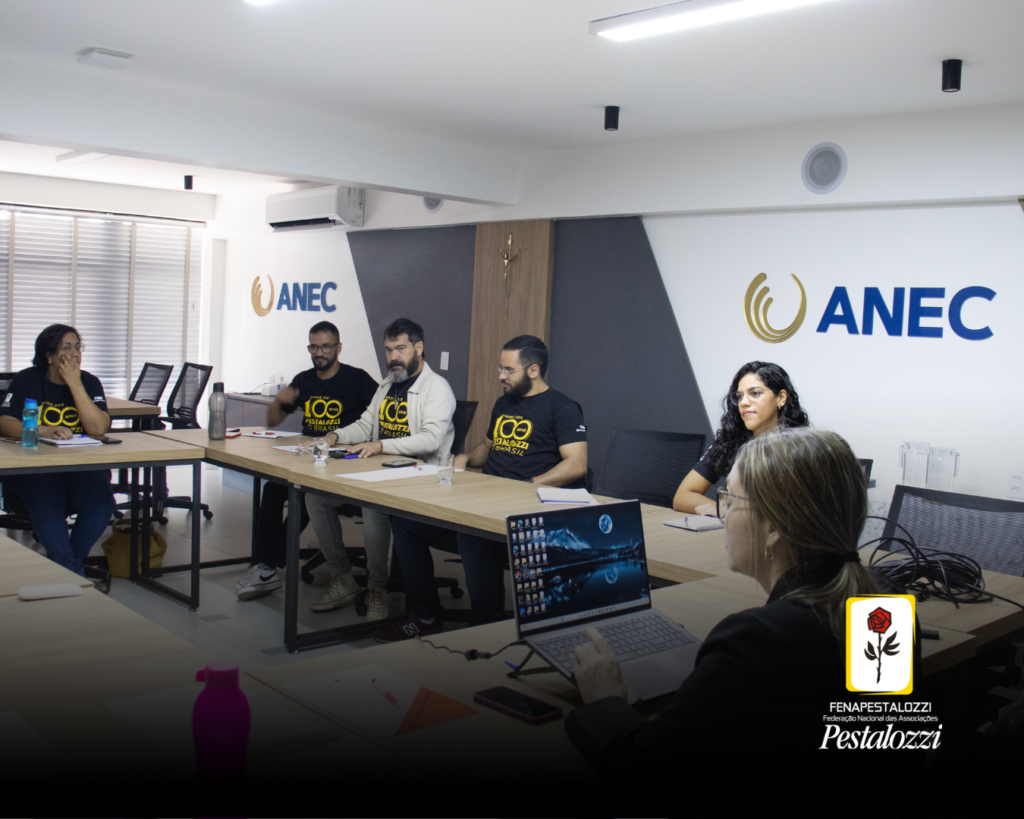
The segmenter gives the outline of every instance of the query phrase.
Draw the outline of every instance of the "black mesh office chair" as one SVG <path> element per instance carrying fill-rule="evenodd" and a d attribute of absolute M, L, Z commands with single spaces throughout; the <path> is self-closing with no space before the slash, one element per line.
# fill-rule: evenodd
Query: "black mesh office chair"
<path fill-rule="evenodd" d="M 909 532 L 919 548 L 958 553 L 974 559 L 984 570 L 1024 577 L 1024 503 L 910 486 L 896 485 L 882 537 L 886 538 L 903 536 L 891 520 L 897 522 Z M 998 664 L 1005 669 L 996 676 L 989 675 L 982 683 L 986 687 L 992 684 L 1017 685 L 1024 645 L 1018 640 L 1007 647 L 999 647 L 976 657 L 974 663 L 977 668 Z M 883 548 L 897 549 L 898 544 L 888 544 L 883 540 Z"/>
<path fill-rule="evenodd" d="M 196 419 L 198 406 L 212 373 L 212 366 L 185 362 L 170 396 L 166 409 L 166 416 L 162 416 L 157 419 L 163 425 L 170 424 L 171 429 L 200 429 Z M 161 489 L 155 514 L 159 515 L 159 510 L 163 508 L 178 508 L 192 510 L 192 499 L 187 496 L 166 497 L 166 473 L 164 468 L 157 468 L 155 485 Z M 200 508 L 205 518 L 210 519 L 213 515 L 207 504 L 200 504 Z"/>
<path fill-rule="evenodd" d="M 866 481 L 870 481 L 871 477 L 871 473 L 873 465 L 873 459 L 859 459 L 860 465 L 864 472 Z"/>
<path fill-rule="evenodd" d="M 457 401 L 453 417 L 454 435 L 451 452 L 456 455 L 462 454 L 465 444 L 465 439 L 479 403 L 475 401 Z M 404 584 L 402 580 L 400 566 L 395 555 L 392 554 L 387 592 L 404 592 Z M 308 584 L 313 582 L 313 571 L 325 562 L 322 552 L 318 552 L 302 566 L 301 575 L 304 582 Z M 435 577 L 434 582 L 437 588 L 449 588 L 454 599 L 462 598 L 464 591 L 459 587 L 457 579 Z M 354 566 L 366 569 L 366 558 L 364 549 L 356 547 L 346 550 Z M 361 511 L 356 507 L 346 504 L 339 513 L 351 518 Z M 365 595 L 361 595 L 356 602 L 356 612 L 361 616 L 365 616 Z M 461 562 L 455 558 L 445 562 Z M 358 580 L 365 583 L 365 578 L 361 575 Z"/>
<path fill-rule="evenodd" d="M 146 362 L 132 390 L 128 400 L 154 406 L 158 406 L 174 367 L 173 365 L 163 365 Z M 118 494 L 127 494 L 131 492 L 126 470 L 121 469 L 117 481 L 112 490 Z M 145 417 L 142 421 L 142 429 L 153 429 L 153 421 Z M 117 510 L 130 508 L 131 502 L 116 505 Z"/>
<path fill-rule="evenodd" d="M 0 400 L 6 397 L 6 394 L 9 388 L 10 383 L 17 374 L 18 373 L 8 372 L 6 373 L 0 373 Z"/>
<path fill-rule="evenodd" d="M 704 452 L 707 435 L 632 429 L 615 429 L 609 451 L 597 481 L 596 494 L 623 499 L 637 499 L 642 502 L 670 508 L 679 485 Z"/>

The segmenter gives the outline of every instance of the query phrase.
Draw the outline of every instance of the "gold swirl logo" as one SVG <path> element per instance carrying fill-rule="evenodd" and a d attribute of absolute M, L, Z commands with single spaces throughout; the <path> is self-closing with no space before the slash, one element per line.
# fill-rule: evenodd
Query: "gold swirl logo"
<path fill-rule="evenodd" d="M 764 341 L 771 343 L 779 343 L 789 338 L 796 333 L 804 321 L 807 305 L 806 294 L 801 282 L 795 275 L 791 274 L 800 291 L 800 304 L 796 319 L 784 330 L 775 330 L 768 322 L 768 310 L 774 299 L 766 297 L 770 289 L 766 286 L 755 294 L 758 288 L 767 278 L 767 274 L 762 272 L 753 279 L 746 292 L 744 303 L 745 316 L 748 326 L 754 335 Z"/>
<path fill-rule="evenodd" d="M 274 299 L 274 285 L 272 279 L 268 276 L 270 283 L 270 296 L 269 301 L 266 307 L 262 307 L 262 289 L 258 275 L 254 280 L 252 287 L 251 296 L 252 305 L 257 315 L 262 317 L 268 315 L 273 307 Z"/>

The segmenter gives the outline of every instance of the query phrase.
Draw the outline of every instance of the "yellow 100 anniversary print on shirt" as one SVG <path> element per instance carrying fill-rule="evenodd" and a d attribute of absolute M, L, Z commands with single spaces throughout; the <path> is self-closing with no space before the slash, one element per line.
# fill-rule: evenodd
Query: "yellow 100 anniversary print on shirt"
<path fill-rule="evenodd" d="M 303 404 L 304 414 L 304 421 L 311 434 L 325 434 L 338 428 L 338 421 L 343 411 L 343 406 L 340 401 L 324 396 L 312 396 Z"/>
<path fill-rule="evenodd" d="M 410 433 L 408 419 L 408 404 L 406 398 L 398 398 L 389 395 L 384 398 L 380 406 L 378 419 L 382 438 L 397 438 L 408 437 Z"/>
<path fill-rule="evenodd" d="M 531 421 L 525 419 L 520 415 L 515 416 L 502 414 L 498 417 L 492 432 L 492 438 L 493 442 L 492 451 L 499 452 L 505 452 L 523 457 L 529 448 L 529 440 L 533 431 L 533 425 Z"/>
<path fill-rule="evenodd" d="M 39 424 L 45 426 L 63 426 L 75 433 L 81 434 L 85 431 L 80 422 L 80 415 L 75 405 L 70 406 L 43 401 L 39 407 Z"/>

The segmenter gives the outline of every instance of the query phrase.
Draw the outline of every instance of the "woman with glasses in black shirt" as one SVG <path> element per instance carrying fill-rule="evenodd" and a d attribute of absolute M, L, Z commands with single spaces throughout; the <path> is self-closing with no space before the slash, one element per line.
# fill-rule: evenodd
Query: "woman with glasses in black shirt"
<path fill-rule="evenodd" d="M 741 446 L 753 438 L 773 429 L 805 427 L 809 425 L 808 414 L 800 407 L 799 398 L 786 371 L 774 363 L 754 361 L 743 365 L 733 378 L 729 391 L 722 401 L 723 411 L 719 429 L 712 444 L 682 482 L 673 500 L 673 508 L 678 511 L 712 516 L 716 514 L 716 503 L 704 496 L 708 489 L 729 472 Z"/>

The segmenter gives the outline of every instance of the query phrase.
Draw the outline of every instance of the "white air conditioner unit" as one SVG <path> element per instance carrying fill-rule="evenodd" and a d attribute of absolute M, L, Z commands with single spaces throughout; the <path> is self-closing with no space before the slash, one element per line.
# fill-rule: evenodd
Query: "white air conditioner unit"
<path fill-rule="evenodd" d="M 341 186 L 327 186 L 268 196 L 266 203 L 266 218 L 268 223 L 276 232 L 338 227 L 362 227 L 364 223 L 364 189 Z"/>

